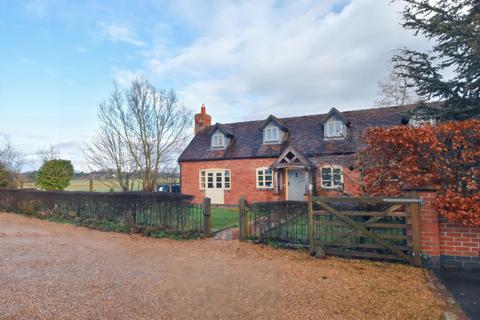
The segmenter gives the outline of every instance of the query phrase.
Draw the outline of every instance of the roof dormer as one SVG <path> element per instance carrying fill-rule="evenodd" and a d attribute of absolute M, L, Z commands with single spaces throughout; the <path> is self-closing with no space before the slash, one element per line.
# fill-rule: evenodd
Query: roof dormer
<path fill-rule="evenodd" d="M 422 101 L 420 101 L 416 107 L 410 112 L 410 116 L 408 120 L 408 125 L 410 125 L 416 127 L 423 126 L 421 125 L 428 124 L 433 125 L 437 122 L 436 121 L 435 117 L 431 114 L 433 114 L 433 110 L 432 109 L 429 105 Z"/>
<path fill-rule="evenodd" d="M 350 123 L 336 108 L 332 108 L 329 112 L 321 122 L 323 126 L 324 132 L 324 137 L 327 139 L 343 139 L 347 137 L 347 130 Z"/>
<path fill-rule="evenodd" d="M 263 133 L 263 144 L 279 144 L 284 140 L 285 134 L 289 131 L 288 127 L 286 123 L 272 115 L 268 115 L 270 116 L 263 122 L 261 129 Z"/>
<path fill-rule="evenodd" d="M 223 124 L 217 123 L 211 129 L 209 134 L 211 139 L 211 149 L 216 150 L 226 149 L 231 142 L 231 141 L 234 137 L 234 133 L 232 128 L 228 126 Z"/>

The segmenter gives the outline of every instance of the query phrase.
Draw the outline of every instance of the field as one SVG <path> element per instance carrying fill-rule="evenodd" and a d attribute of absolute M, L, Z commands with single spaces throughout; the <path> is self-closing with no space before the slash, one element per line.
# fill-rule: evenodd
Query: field
<path fill-rule="evenodd" d="M 121 189 L 116 179 L 94 179 L 93 183 L 93 187 L 94 191 L 98 192 L 121 191 Z M 73 179 L 70 184 L 66 189 L 66 191 L 89 191 L 89 179 Z M 141 180 L 137 179 L 134 184 L 134 191 L 141 190 Z M 24 188 L 35 188 L 33 182 L 24 183 Z M 164 182 L 161 181 L 159 184 L 167 183 L 166 181 Z"/>

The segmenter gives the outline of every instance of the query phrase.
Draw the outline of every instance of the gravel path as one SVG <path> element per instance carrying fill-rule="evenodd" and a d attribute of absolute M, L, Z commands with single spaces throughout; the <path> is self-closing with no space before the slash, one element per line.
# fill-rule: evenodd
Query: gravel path
<path fill-rule="evenodd" d="M 0 213 L 0 319 L 414 319 L 438 319 L 445 304 L 434 296 L 426 284 L 422 270 L 400 265 L 332 258 L 316 261 L 303 252 L 277 249 L 234 241 L 199 240 L 191 241 L 177 241 L 103 232 L 67 225 L 54 223 L 12 214 Z"/>

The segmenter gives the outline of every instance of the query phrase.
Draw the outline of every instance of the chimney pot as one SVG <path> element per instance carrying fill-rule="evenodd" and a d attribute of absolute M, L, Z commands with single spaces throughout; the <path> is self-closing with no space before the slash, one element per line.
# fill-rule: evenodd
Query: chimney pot
<path fill-rule="evenodd" d="M 194 131 L 195 135 L 199 132 L 203 130 L 205 128 L 211 126 L 211 120 L 212 122 L 211 116 L 206 113 L 206 108 L 204 104 L 202 104 L 201 108 L 201 112 L 196 114 L 195 115 L 194 120 L 195 118 L 195 126 Z"/>

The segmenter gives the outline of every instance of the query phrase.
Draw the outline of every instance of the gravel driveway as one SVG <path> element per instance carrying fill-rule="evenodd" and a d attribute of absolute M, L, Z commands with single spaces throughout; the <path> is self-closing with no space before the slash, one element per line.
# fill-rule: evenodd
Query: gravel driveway
<path fill-rule="evenodd" d="M 423 271 L 408 266 L 332 258 L 316 261 L 303 252 L 278 249 L 234 241 L 203 240 L 179 241 L 103 232 L 11 214 L 0 213 L 0 319 L 413 319 L 438 319 L 445 305 L 433 294 L 425 283 Z"/>

